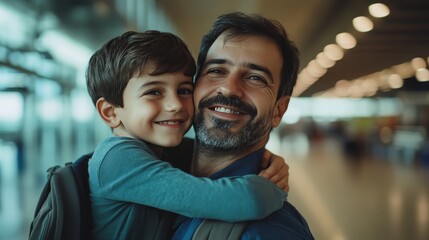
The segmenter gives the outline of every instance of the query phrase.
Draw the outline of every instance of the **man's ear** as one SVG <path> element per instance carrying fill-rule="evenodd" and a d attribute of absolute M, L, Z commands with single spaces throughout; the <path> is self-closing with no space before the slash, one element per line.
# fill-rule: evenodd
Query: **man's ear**
<path fill-rule="evenodd" d="M 110 103 L 104 98 L 101 98 L 97 100 L 96 104 L 96 108 L 98 113 L 106 124 L 108 124 L 111 128 L 115 128 L 119 126 L 121 122 L 117 115 L 115 111 L 116 107 Z"/>
<path fill-rule="evenodd" d="M 274 109 L 274 112 L 272 120 L 272 128 L 274 128 L 278 126 L 281 122 L 282 118 L 288 107 L 290 96 L 284 96 L 277 100 L 276 105 Z"/>

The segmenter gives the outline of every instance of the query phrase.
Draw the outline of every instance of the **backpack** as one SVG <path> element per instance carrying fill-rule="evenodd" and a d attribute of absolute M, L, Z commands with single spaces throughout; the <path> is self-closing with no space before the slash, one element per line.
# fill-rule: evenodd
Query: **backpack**
<path fill-rule="evenodd" d="M 218 239 L 227 240 L 237 240 L 241 239 L 242 234 L 248 223 L 244 222 L 235 223 L 216 221 L 217 220 L 204 219 L 203 221 L 197 228 L 193 235 L 192 240 L 220 240 Z"/>
<path fill-rule="evenodd" d="M 48 177 L 44 187 L 40 195 L 36 208 L 34 218 L 31 223 L 29 235 L 29 240 L 54 240 L 59 239 L 63 240 L 70 239 L 90 239 L 91 220 L 89 191 L 88 178 L 88 162 L 92 154 L 86 154 L 77 159 L 75 162 L 66 163 L 65 166 L 55 166 L 48 169 Z"/>

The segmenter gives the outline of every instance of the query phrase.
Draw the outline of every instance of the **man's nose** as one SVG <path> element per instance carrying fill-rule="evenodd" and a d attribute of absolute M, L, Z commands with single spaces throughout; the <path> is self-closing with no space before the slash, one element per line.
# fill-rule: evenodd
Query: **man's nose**
<path fill-rule="evenodd" d="M 178 95 L 175 95 L 168 97 L 165 102 L 164 106 L 166 111 L 171 112 L 180 112 L 183 108 L 183 104 Z"/>
<path fill-rule="evenodd" d="M 218 86 L 217 93 L 226 96 L 239 98 L 243 96 L 242 81 L 241 76 L 238 74 L 231 74 L 226 77 L 222 83 Z"/>

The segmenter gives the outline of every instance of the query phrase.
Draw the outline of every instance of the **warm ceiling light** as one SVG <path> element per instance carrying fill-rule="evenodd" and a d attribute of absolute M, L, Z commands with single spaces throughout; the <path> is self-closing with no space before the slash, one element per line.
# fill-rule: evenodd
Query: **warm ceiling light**
<path fill-rule="evenodd" d="M 425 68 L 421 68 L 416 71 L 416 79 L 421 82 L 425 82 L 429 81 L 429 70 Z"/>
<path fill-rule="evenodd" d="M 363 16 L 360 16 L 353 19 L 353 25 L 356 30 L 360 32 L 367 32 L 372 30 L 374 26 L 372 21 L 368 18 Z"/>
<path fill-rule="evenodd" d="M 355 85 L 353 84 L 349 89 L 349 96 L 353 98 L 360 98 L 364 96 L 364 94 L 363 90 L 359 85 Z"/>
<path fill-rule="evenodd" d="M 426 63 L 424 59 L 419 57 L 412 59 L 411 64 L 414 69 L 414 70 L 418 70 L 419 69 L 424 68 L 426 67 Z"/>
<path fill-rule="evenodd" d="M 346 88 L 334 88 L 333 91 L 334 94 L 339 97 L 346 97 L 350 95 L 350 88 L 348 87 Z"/>
<path fill-rule="evenodd" d="M 415 74 L 415 70 L 412 66 L 411 62 L 405 62 L 391 67 L 391 68 L 394 72 L 398 74 L 404 79 L 410 78 L 411 77 Z"/>
<path fill-rule="evenodd" d="M 306 68 L 308 73 L 312 76 L 320 78 L 321 77 L 327 72 L 327 69 L 320 65 L 316 60 L 311 60 Z"/>
<path fill-rule="evenodd" d="M 373 79 L 366 79 L 366 80 L 362 82 L 362 87 L 364 91 L 366 96 L 371 96 L 375 95 L 378 89 L 378 85 L 376 81 Z"/>
<path fill-rule="evenodd" d="M 335 61 L 332 60 L 328 58 L 324 52 L 319 53 L 316 57 L 316 60 L 321 66 L 325 68 L 329 68 L 335 65 Z"/>
<path fill-rule="evenodd" d="M 369 11 L 369 12 L 373 17 L 380 18 L 388 16 L 390 13 L 390 12 L 389 8 L 385 5 L 381 3 L 375 3 L 373 4 L 372 4 L 368 7 Z"/>
<path fill-rule="evenodd" d="M 356 45 L 356 41 L 355 37 L 351 34 L 346 32 L 342 32 L 344 33 L 339 33 L 336 37 L 336 43 L 341 47 L 344 49 L 350 49 L 355 47 Z"/>
<path fill-rule="evenodd" d="M 335 83 L 334 92 L 337 95 L 341 97 L 345 97 L 349 95 L 350 93 L 350 89 L 351 85 L 350 81 L 344 80 L 340 80 Z"/>
<path fill-rule="evenodd" d="M 392 74 L 390 75 L 389 76 L 387 80 L 389 85 L 392 89 L 397 89 L 402 87 L 403 85 L 403 79 L 397 74 Z"/>
<path fill-rule="evenodd" d="M 318 77 L 313 76 L 309 73 L 307 68 L 304 68 L 299 75 L 301 81 L 300 81 L 304 86 L 308 87 L 314 83 L 320 78 Z"/>
<path fill-rule="evenodd" d="M 325 53 L 327 58 L 333 60 L 333 61 L 337 61 L 343 58 L 344 54 L 343 49 L 336 44 L 330 44 L 325 47 L 323 52 Z"/>

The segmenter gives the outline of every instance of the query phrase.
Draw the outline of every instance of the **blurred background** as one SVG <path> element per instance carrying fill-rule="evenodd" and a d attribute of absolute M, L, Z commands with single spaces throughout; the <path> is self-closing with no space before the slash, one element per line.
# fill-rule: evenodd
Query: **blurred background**
<path fill-rule="evenodd" d="M 77 157 L 93 150 L 95 145 L 111 132 L 97 116 L 86 91 L 84 75 L 86 65 L 91 54 L 105 42 L 127 30 L 142 31 L 152 29 L 172 32 L 183 38 L 196 57 L 201 38 L 219 14 L 232 11 L 258 13 L 281 22 L 301 51 L 301 68 L 294 94 L 281 126 L 273 131 L 267 148 L 285 158 L 290 167 L 290 200 L 306 218 L 316 239 L 328 240 L 381 239 L 429 239 L 429 144 L 428 139 L 429 117 L 429 2 L 425 0 L 354 1 L 350 0 L 205 0 L 0 0 L 0 239 L 27 239 L 29 226 L 40 191 L 46 179 L 46 169 L 50 166 L 72 161 Z"/>

